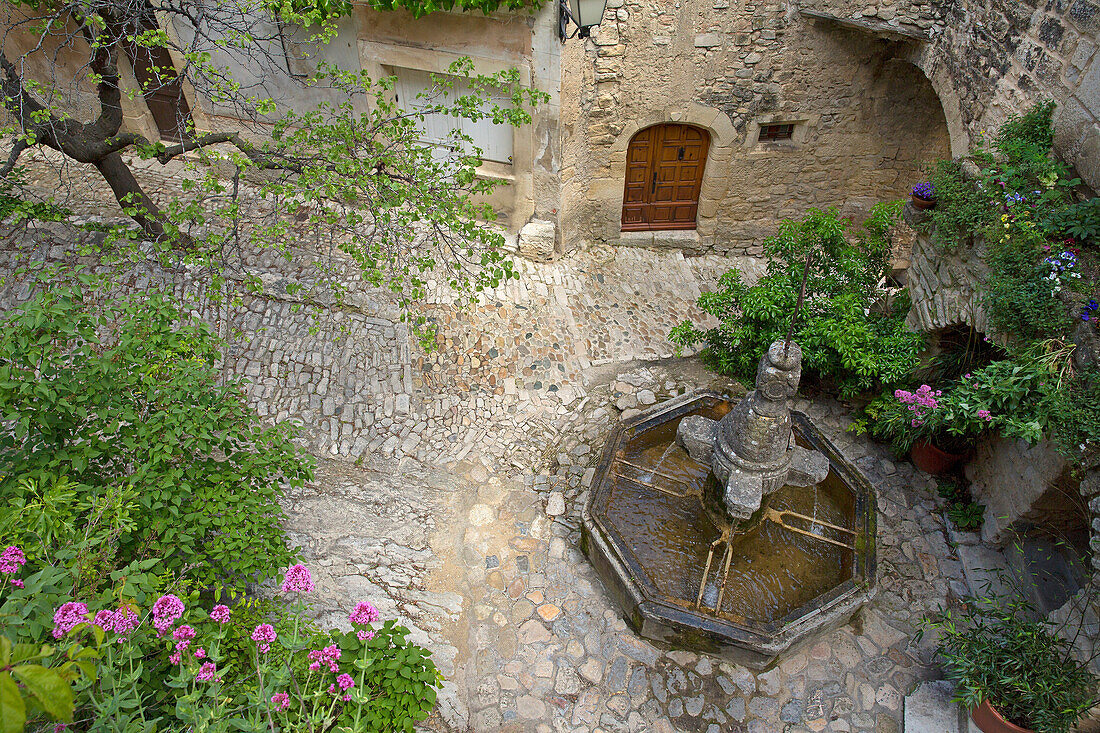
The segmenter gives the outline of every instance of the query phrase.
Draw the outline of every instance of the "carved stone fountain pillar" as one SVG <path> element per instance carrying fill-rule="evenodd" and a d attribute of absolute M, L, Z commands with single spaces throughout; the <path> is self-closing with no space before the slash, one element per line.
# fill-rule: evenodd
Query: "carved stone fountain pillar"
<path fill-rule="evenodd" d="M 712 472 L 723 486 L 720 497 L 727 513 L 734 520 L 748 519 L 760 508 L 762 499 L 785 485 L 812 486 L 824 480 L 829 470 L 829 460 L 821 453 L 799 447 L 792 442 L 790 400 L 797 391 L 801 373 L 801 350 L 797 343 L 778 341 L 772 344 L 759 363 L 755 388 L 718 422 L 699 416 L 685 417 L 678 426 L 677 440 L 695 460 L 711 466 Z"/>

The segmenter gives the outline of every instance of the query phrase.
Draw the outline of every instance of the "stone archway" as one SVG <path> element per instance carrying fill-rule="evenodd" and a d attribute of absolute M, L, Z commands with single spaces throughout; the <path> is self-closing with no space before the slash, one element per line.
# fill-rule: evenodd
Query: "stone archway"
<path fill-rule="evenodd" d="M 971 144 L 970 134 L 963 120 L 961 100 L 953 81 L 947 69 L 942 63 L 938 63 L 932 46 L 926 43 L 904 60 L 919 69 L 934 91 L 943 112 L 948 131 L 951 156 L 957 158 L 965 155 L 969 152 Z"/>

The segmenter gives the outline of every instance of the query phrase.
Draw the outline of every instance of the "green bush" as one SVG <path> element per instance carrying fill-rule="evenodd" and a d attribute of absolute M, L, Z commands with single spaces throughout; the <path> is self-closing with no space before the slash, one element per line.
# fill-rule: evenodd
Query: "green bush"
<path fill-rule="evenodd" d="M 1071 642 L 1058 634 L 1055 625 L 1029 604 L 1007 597 L 990 596 L 967 599 L 962 613 L 944 609 L 923 621 L 922 630 L 929 628 L 938 632 L 937 652 L 945 667 L 946 676 L 956 684 L 956 700 L 969 709 L 986 700 L 1006 719 L 1038 733 L 1068 733 L 1081 715 L 1097 702 L 1095 695 L 1097 680 L 1088 670 L 1088 665 L 1074 659 Z"/>
<path fill-rule="evenodd" d="M 833 211 L 811 210 L 801 221 L 783 221 L 777 234 L 765 241 L 764 248 L 770 260 L 766 274 L 753 287 L 745 284 L 735 269 L 722 276 L 716 291 L 702 294 L 697 305 L 721 321 L 719 326 L 702 331 L 686 321 L 677 326 L 669 337 L 681 348 L 704 344 L 703 357 L 718 370 L 752 384 L 760 355 L 775 341 L 785 337 L 798 297 L 807 255 L 814 254 L 806 283 L 806 298 L 793 335 L 804 351 L 803 371 L 833 384 L 844 398 L 903 378 L 913 367 L 923 343 L 922 337 L 907 330 L 903 324 L 909 302 L 902 296 L 887 308 L 888 294 L 881 285 L 886 272 L 889 249 L 887 230 L 900 211 L 900 203 L 876 206 L 868 220 L 855 232 L 854 242 L 849 242 L 849 226 Z"/>
<path fill-rule="evenodd" d="M 989 193 L 975 181 L 966 175 L 961 164 L 953 160 L 941 160 L 936 163 L 932 177 L 937 207 L 932 209 L 922 228 L 926 232 L 933 232 L 937 245 L 946 252 L 968 243 L 996 217 L 996 209 L 992 206 Z"/>
<path fill-rule="evenodd" d="M 43 492 L 65 492 L 53 518 L 54 531 L 88 516 L 92 507 L 114 496 L 111 537 L 121 563 L 150 556 L 163 558 L 165 571 L 188 570 L 198 582 L 239 584 L 265 578 L 294 559 L 279 526 L 284 514 L 278 502 L 283 481 L 296 486 L 311 477 L 311 460 L 292 445 L 286 425 L 265 427 L 245 402 L 238 378 L 225 379 L 216 365 L 218 341 L 207 325 L 189 318 L 161 291 L 117 298 L 93 286 L 92 278 L 45 275 L 51 284 L 5 317 L 0 335 L 0 418 L 11 428 L 0 434 L 0 501 L 17 511 L 45 500 Z M 10 539 L 35 547 L 41 540 L 26 526 L 24 536 Z M 9 533 L 21 525 L 9 522 Z"/>

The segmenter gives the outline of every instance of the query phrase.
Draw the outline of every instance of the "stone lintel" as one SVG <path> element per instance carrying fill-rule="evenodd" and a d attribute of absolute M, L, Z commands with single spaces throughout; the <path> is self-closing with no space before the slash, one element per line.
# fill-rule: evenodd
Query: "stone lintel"
<path fill-rule="evenodd" d="M 845 18 L 816 10 L 799 9 L 800 15 L 816 20 L 834 24 L 846 28 L 893 40 L 907 40 L 925 43 L 930 42 L 930 37 L 926 32 L 916 29 L 897 26 L 875 19 L 861 19 Z"/>

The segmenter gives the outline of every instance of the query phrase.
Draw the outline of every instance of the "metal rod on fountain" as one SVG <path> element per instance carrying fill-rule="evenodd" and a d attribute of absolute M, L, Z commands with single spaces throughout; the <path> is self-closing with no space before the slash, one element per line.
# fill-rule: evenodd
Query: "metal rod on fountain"
<path fill-rule="evenodd" d="M 789 357 L 789 348 L 794 328 L 799 312 L 804 300 L 808 275 L 813 258 L 815 252 L 811 251 L 807 257 L 801 282 L 799 294 L 786 337 L 784 349 L 784 358 Z"/>

